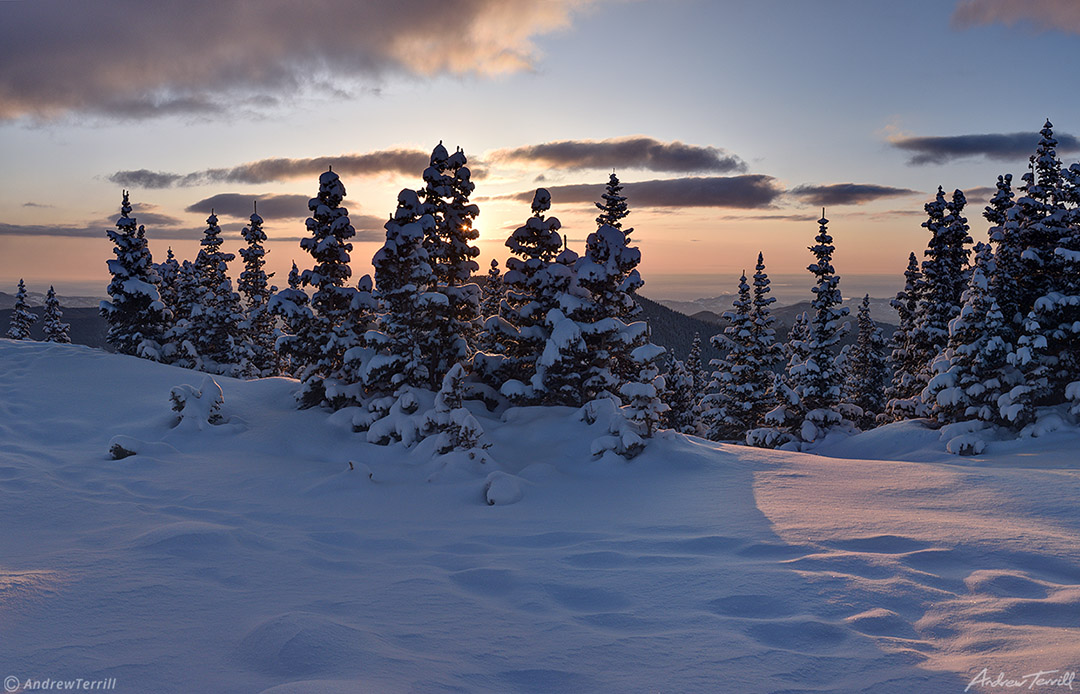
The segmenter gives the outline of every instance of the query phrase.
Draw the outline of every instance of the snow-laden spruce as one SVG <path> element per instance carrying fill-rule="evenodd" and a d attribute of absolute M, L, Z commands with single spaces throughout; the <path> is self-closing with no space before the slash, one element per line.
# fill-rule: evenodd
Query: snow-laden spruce
<path fill-rule="evenodd" d="M 815 295 L 811 303 L 812 313 L 805 327 L 805 336 L 798 336 L 792 345 L 786 371 L 787 383 L 779 399 L 781 404 L 767 415 L 766 420 L 774 430 L 755 436 L 755 442 L 769 446 L 779 442 L 787 435 L 803 442 L 815 442 L 836 428 L 847 428 L 852 425 L 843 417 L 840 405 L 842 380 L 836 361 L 838 344 L 849 325 L 842 320 L 848 315 L 848 309 L 842 306 L 842 297 L 839 287 L 840 279 L 832 265 L 833 247 L 823 210 L 815 245 L 809 248 L 816 260 L 807 268 L 816 278 L 816 285 L 811 290 Z"/>
<path fill-rule="evenodd" d="M 223 241 L 218 219 L 212 212 L 206 221 L 207 225 L 194 266 L 197 283 L 196 297 L 190 309 L 190 331 L 188 337 L 198 355 L 196 368 L 210 373 L 236 377 L 246 375 L 249 369 L 251 354 L 244 339 L 241 325 L 244 315 L 240 305 L 240 296 L 233 289 L 232 282 L 228 275 L 228 264 L 235 259 L 235 254 L 222 251 Z"/>
<path fill-rule="evenodd" d="M 30 329 L 39 316 L 30 311 L 27 299 L 27 292 L 24 281 L 20 278 L 15 298 L 15 302 L 5 337 L 15 340 L 30 340 Z"/>
<path fill-rule="evenodd" d="M 277 318 L 269 310 L 270 297 L 277 291 L 277 287 L 269 284 L 274 273 L 266 273 L 265 268 L 267 252 L 264 245 L 268 238 L 262 228 L 263 221 L 255 209 L 249 219 L 249 223 L 240 232 L 247 245 L 238 250 L 245 265 L 238 278 L 237 289 L 242 298 L 244 317 L 240 327 L 249 357 L 249 375 L 253 377 L 277 376 L 280 372 L 279 358 L 274 346 L 278 333 L 276 327 Z"/>
<path fill-rule="evenodd" d="M 841 401 L 850 409 L 845 413 L 861 429 L 866 430 L 874 427 L 883 413 L 885 405 L 885 392 L 890 380 L 886 350 L 887 342 L 882 330 L 876 324 L 870 314 L 870 297 L 866 294 L 857 310 L 857 334 L 855 343 L 844 348 L 841 353 L 842 357 L 844 383 Z"/>
<path fill-rule="evenodd" d="M 430 340 L 447 300 L 436 288 L 437 284 L 429 256 L 423 245 L 427 231 L 434 223 L 432 216 L 426 212 L 415 190 L 405 189 L 399 193 L 395 212 L 385 225 L 386 237 L 383 245 L 373 258 L 377 317 L 363 337 L 362 344 L 346 353 L 345 360 L 353 383 L 360 383 L 367 397 L 367 414 L 353 420 L 354 428 L 361 430 L 369 428 L 373 422 L 388 416 L 392 411 L 413 413 L 414 389 L 426 387 L 430 383 L 432 359 Z M 368 439 L 387 443 L 397 437 L 375 432 Z"/>
<path fill-rule="evenodd" d="M 338 175 L 330 170 L 320 175 L 318 195 L 307 202 L 311 215 L 305 222 L 310 236 L 302 239 L 299 245 L 312 256 L 315 265 L 299 275 L 301 286 L 315 289 L 305 309 L 301 309 L 293 292 L 274 304 L 274 310 L 284 315 L 297 310 L 297 332 L 279 341 L 278 346 L 292 362 L 302 384 L 297 398 L 303 408 L 322 404 L 340 406 L 348 401 L 347 395 L 338 391 L 327 393 L 328 387 L 340 385 L 344 377 L 342 371 L 345 352 L 359 344 L 369 321 L 367 301 L 355 301 L 358 288 L 345 286 L 352 273 L 349 264 L 352 245 L 349 241 L 356 233 L 348 217 L 348 209 L 341 205 L 347 192 Z"/>
<path fill-rule="evenodd" d="M 43 325 L 44 341 L 67 344 L 71 342 L 69 334 L 70 324 L 63 322 L 63 312 L 53 286 L 50 286 L 47 294 L 44 308 Z"/>
<path fill-rule="evenodd" d="M 159 278 L 155 270 L 145 235 L 145 229 L 130 216 L 132 209 L 128 192 L 124 190 L 121 208 L 121 215 L 117 220 L 116 229 L 105 232 L 113 243 L 115 258 L 106 262 L 112 278 L 107 289 L 110 299 L 100 302 L 100 312 L 109 324 L 106 340 L 117 352 L 162 361 L 161 339 L 171 319 L 170 313 L 162 301 L 158 290 Z"/>
<path fill-rule="evenodd" d="M 498 313 L 486 317 L 483 328 L 487 336 L 483 341 L 492 346 L 492 351 L 478 353 L 474 358 L 475 369 L 484 380 L 519 404 L 537 403 L 539 396 L 533 385 L 538 363 L 546 348 L 552 331 L 547 319 L 551 311 L 559 308 L 559 299 L 568 290 L 571 280 L 571 269 L 555 261 L 563 245 L 558 218 L 547 214 L 551 206 L 551 196 L 545 188 L 535 192 L 531 207 L 532 216 L 511 233 L 505 244 L 513 256 L 506 261 L 507 270 L 502 281 L 505 286 L 505 298 Z"/>
<path fill-rule="evenodd" d="M 429 166 L 423 173 L 425 188 L 420 191 L 424 213 L 432 218 L 432 224 L 425 227 L 424 246 L 437 282 L 437 291 L 445 297 L 445 302 L 432 306 L 435 323 L 424 350 L 428 373 L 428 387 L 433 390 L 439 388 L 442 378 L 455 363 L 469 359 L 474 348 L 479 321 L 480 288 L 471 279 L 480 268 L 475 259 L 480 253 L 475 243 L 480 233 L 472 225 L 479 212 L 478 206 L 469 202 L 469 197 L 475 188 L 464 152 L 460 148 L 453 154 L 449 154 L 441 142 L 433 150 Z"/>
<path fill-rule="evenodd" d="M 1014 346 L 1010 341 L 1012 331 L 993 295 L 990 279 L 996 271 L 992 247 L 980 242 L 975 249 L 975 261 L 960 313 L 951 321 L 948 347 L 932 363 L 934 374 L 921 397 L 931 408 L 932 415 L 939 423 L 950 424 L 970 420 L 1021 427 L 1032 421 L 1035 415 L 1028 394 L 1030 389 L 1023 385 L 1023 374 L 1011 363 Z"/>
<path fill-rule="evenodd" d="M 725 357 L 712 362 L 716 368 L 701 404 L 702 435 L 712 440 L 729 440 L 744 441 L 749 431 L 764 426 L 764 416 L 777 406 L 777 396 L 774 370 L 781 358 L 780 347 L 776 344 L 770 305 L 776 300 L 770 295 L 770 281 L 765 271 L 763 254 L 759 253 L 755 269 L 753 295 L 744 272 L 740 278 L 738 293 L 731 310 L 722 315 L 729 323 L 723 333 L 713 337 L 712 342 L 717 349 L 728 352 Z"/>
<path fill-rule="evenodd" d="M 905 274 L 905 286 L 889 303 L 897 312 L 899 323 L 890 341 L 889 365 L 892 371 L 891 383 L 885 391 L 886 401 L 885 410 L 887 419 L 898 420 L 914 417 L 921 401 L 917 398 L 923 386 L 917 378 L 922 368 L 920 352 L 915 348 L 913 332 L 920 302 L 920 295 L 923 289 L 922 273 L 916 254 L 911 251 Z"/>

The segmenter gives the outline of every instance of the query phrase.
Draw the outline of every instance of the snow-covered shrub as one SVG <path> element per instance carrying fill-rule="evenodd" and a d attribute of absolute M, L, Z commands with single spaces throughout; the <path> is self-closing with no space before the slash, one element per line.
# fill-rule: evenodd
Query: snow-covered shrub
<path fill-rule="evenodd" d="M 444 377 L 441 389 L 436 395 L 433 409 L 426 413 L 423 430 L 426 435 L 437 434 L 436 451 L 440 455 L 455 451 L 467 452 L 472 458 L 482 454 L 487 445 L 481 444 L 482 428 L 478 421 L 463 405 L 464 383 L 467 374 L 460 363 L 454 365 Z"/>
<path fill-rule="evenodd" d="M 190 385 L 181 385 L 172 388 L 169 395 L 173 411 L 178 413 L 173 427 L 195 430 L 203 430 L 209 425 L 218 425 L 225 421 L 220 411 L 224 401 L 221 388 L 213 378 L 206 376 L 198 388 Z"/>

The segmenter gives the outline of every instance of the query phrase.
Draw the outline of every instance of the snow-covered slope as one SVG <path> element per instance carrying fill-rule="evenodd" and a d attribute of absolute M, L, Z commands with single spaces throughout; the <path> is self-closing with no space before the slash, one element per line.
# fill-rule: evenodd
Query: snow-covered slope
<path fill-rule="evenodd" d="M 372 446 L 326 412 L 294 410 L 292 380 L 219 381 L 224 399 L 220 425 L 171 427 L 170 389 L 201 384 L 204 375 L 83 347 L 0 341 L 0 675 L 37 680 L 116 679 L 116 692 L 961 692 L 982 672 L 1017 677 L 1041 670 L 1076 670 L 1080 662 L 1080 474 L 1074 430 L 1016 444 L 991 444 L 988 456 L 962 459 L 946 455 L 936 434 L 911 423 L 888 427 L 823 448 L 835 457 L 761 451 L 663 433 L 635 460 L 589 457 L 590 442 L 604 432 L 564 408 L 511 409 L 502 423 L 475 411 L 487 433 L 493 463 L 444 465 L 426 441 L 412 449 Z M 499 502 L 488 506 L 484 491 L 495 465 Z M 107 454 L 114 439 L 138 452 L 116 461 Z M 987 678 L 969 691 L 996 691 Z M 900 462 L 907 450 L 924 462 Z"/>

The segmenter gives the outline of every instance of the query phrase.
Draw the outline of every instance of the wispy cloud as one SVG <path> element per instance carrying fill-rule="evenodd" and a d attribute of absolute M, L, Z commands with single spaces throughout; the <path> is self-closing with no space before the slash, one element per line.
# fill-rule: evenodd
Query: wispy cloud
<path fill-rule="evenodd" d="M 415 149 L 398 148 L 378 151 L 306 158 L 268 158 L 225 168 L 214 168 L 183 174 L 142 169 L 118 171 L 108 176 L 108 181 L 133 188 L 155 189 L 225 183 L 259 184 L 308 178 L 313 180 L 331 167 L 342 175 L 358 177 L 373 177 L 391 174 L 420 177 L 429 163 L 430 153 Z"/>
<path fill-rule="evenodd" d="M 678 141 L 664 142 L 646 136 L 635 136 L 600 140 L 564 140 L 495 151 L 487 154 L 485 158 L 493 163 L 516 164 L 528 167 L 541 167 L 573 170 L 592 169 L 628 169 L 680 173 L 729 173 L 746 171 L 747 167 L 744 160 L 719 148 L 686 144 Z"/>
<path fill-rule="evenodd" d="M 760 174 L 748 174 L 731 177 L 693 177 L 653 180 L 625 183 L 623 194 L 627 196 L 632 208 L 667 207 L 719 207 L 752 209 L 767 208 L 784 193 L 783 189 L 773 177 Z M 601 184 L 572 184 L 547 187 L 555 204 L 593 202 L 600 200 L 605 187 Z M 524 191 L 503 197 L 526 202 L 532 200 L 535 191 Z"/>
<path fill-rule="evenodd" d="M 908 163 L 913 165 L 940 164 L 959 159 L 982 156 L 990 159 L 1006 161 L 1025 161 L 1035 150 L 1040 138 L 1038 131 L 1003 134 L 977 134 L 950 136 L 893 136 L 888 140 L 891 145 L 912 155 Z M 1070 134 L 1055 133 L 1059 152 L 1071 152 L 1080 151 L 1080 140 Z"/>
<path fill-rule="evenodd" d="M 872 184 L 839 183 L 822 185 L 801 185 L 792 189 L 789 194 L 803 202 L 819 206 L 860 205 L 877 199 L 916 195 L 920 192 L 909 189 Z"/>
<path fill-rule="evenodd" d="M 1020 26 L 1043 31 L 1052 30 L 1080 34 L 1080 5 L 1074 0 L 1024 0 L 1020 2 L 1013 0 L 964 0 L 956 6 L 951 19 L 954 28 L 965 29 L 975 26 L 999 23 L 1009 27 Z"/>
<path fill-rule="evenodd" d="M 502 0 L 464 0 L 450 4 L 439 0 L 376 0 L 358 3 L 354 0 L 262 0 L 258 3 L 191 0 L 168 5 L 124 0 L 73 2 L 66 0 L 34 0 L 30 2 L 0 2 L 0 120 L 23 117 L 50 118 L 76 112 L 126 118 L 145 118 L 174 114 L 226 114 L 238 99 L 263 100 L 284 90 L 297 95 L 311 89 L 346 94 L 392 75 L 493 75 L 533 69 L 540 59 L 533 37 L 569 27 L 576 12 L 592 3 L 588 0 L 550 0 L 543 2 L 506 2 Z"/>

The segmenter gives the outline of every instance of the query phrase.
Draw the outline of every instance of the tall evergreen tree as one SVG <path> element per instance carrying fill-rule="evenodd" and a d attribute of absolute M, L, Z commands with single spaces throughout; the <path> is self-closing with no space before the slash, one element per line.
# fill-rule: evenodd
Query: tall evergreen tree
<path fill-rule="evenodd" d="M 109 324 L 106 340 L 118 353 L 139 356 L 160 361 L 162 358 L 160 340 L 171 319 L 158 291 L 159 278 L 154 269 L 151 255 L 146 240 L 144 227 L 136 225 L 136 220 L 130 217 L 131 209 L 128 192 L 124 190 L 120 217 L 116 223 L 117 230 L 106 230 L 114 246 L 115 258 L 106 262 L 112 278 L 107 290 L 111 299 L 100 303 L 100 312 Z"/>
<path fill-rule="evenodd" d="M 460 148 L 450 156 L 441 142 L 433 150 L 429 166 L 424 173 L 425 187 L 421 192 L 425 213 L 431 216 L 433 223 L 426 231 L 424 246 L 438 284 L 438 291 L 446 297 L 446 305 L 434 313 L 438 319 L 428 355 L 429 389 L 438 390 L 445 374 L 454 364 L 469 358 L 473 350 L 479 325 L 480 288 L 471 280 L 480 268 L 475 259 L 480 253 L 474 243 L 480 234 L 472 225 L 479 212 L 479 207 L 469 202 L 469 197 L 475 188 L 464 152 Z"/>
<path fill-rule="evenodd" d="M 262 228 L 263 220 L 257 213 L 257 208 L 249 218 L 249 224 L 242 229 L 241 234 L 248 245 L 238 251 L 244 262 L 244 269 L 239 276 L 237 284 L 238 292 L 243 299 L 244 319 L 240 326 L 250 354 L 251 376 L 263 377 L 276 376 L 280 370 L 279 357 L 274 346 L 277 337 L 276 318 L 269 310 L 270 297 L 277 291 L 277 287 L 269 284 L 274 273 L 266 274 L 265 269 L 265 257 L 267 252 L 264 247 L 267 237 Z"/>
<path fill-rule="evenodd" d="M 663 426 L 685 434 L 697 434 L 697 406 L 699 398 L 693 387 L 693 377 L 682 360 L 675 360 L 665 378 L 665 382 L 667 394 L 666 401 L 669 407 L 662 420 Z"/>
<path fill-rule="evenodd" d="M 1017 217 L 1014 211 L 1015 206 L 1011 174 L 998 176 L 996 192 L 982 215 L 990 224 L 988 235 L 993 248 L 995 271 L 989 279 L 992 293 L 1009 327 L 1016 331 L 1022 322 L 1020 289 L 1023 266 L 1021 258 L 1023 251 L 1018 231 Z"/>
<path fill-rule="evenodd" d="M 842 396 L 842 401 L 858 408 L 853 420 L 857 426 L 865 430 L 874 426 L 885 405 L 885 391 L 890 379 L 886 352 L 887 342 L 882 331 L 870 315 L 870 296 L 866 294 L 859 307 L 857 314 L 858 331 L 855 343 L 846 348 L 844 354 L 844 386 Z"/>
<path fill-rule="evenodd" d="M 922 274 L 916 254 L 911 252 L 905 274 L 905 286 L 890 303 L 898 313 L 899 324 L 890 341 L 891 350 L 889 360 L 892 373 L 891 382 L 885 392 L 886 398 L 885 411 L 889 419 L 899 420 L 917 416 L 915 411 L 920 401 L 915 396 L 919 395 L 922 387 L 918 377 L 923 365 L 921 361 L 922 355 L 915 345 L 913 333 L 923 290 Z"/>
<path fill-rule="evenodd" d="M 644 285 L 636 268 L 642 256 L 637 248 L 627 245 L 627 238 L 621 230 L 607 225 L 600 227 L 586 238 L 585 254 L 575 264 L 576 285 L 587 292 L 588 303 L 579 305 L 573 313 L 575 320 L 593 325 L 585 334 L 591 361 L 587 382 L 590 398 L 600 393 L 617 391 L 622 383 L 637 380 L 640 368 L 630 354 L 648 341 L 643 326 L 635 327 L 626 323 L 627 317 L 636 314 L 635 303 L 632 293 Z"/>
<path fill-rule="evenodd" d="M 499 315 L 487 317 L 484 330 L 507 347 L 504 354 L 494 358 L 486 358 L 476 366 L 486 380 L 497 387 L 514 380 L 506 393 L 518 402 L 527 403 L 539 397 L 530 390 L 537 363 L 546 348 L 551 331 L 547 321 L 548 314 L 559 306 L 559 299 L 568 289 L 571 279 L 570 269 L 555 262 L 562 246 L 561 224 L 557 217 L 547 215 L 551 205 L 550 193 L 542 188 L 536 191 L 532 204 L 532 216 L 507 239 L 506 244 L 513 256 L 506 261 L 507 271 L 503 278 L 506 289 L 506 296 Z"/>
<path fill-rule="evenodd" d="M 695 332 L 685 364 L 687 370 L 692 380 L 692 388 L 694 395 L 695 401 L 699 401 L 704 394 L 707 383 L 707 374 L 702 365 L 702 345 L 700 333 Z"/>
<path fill-rule="evenodd" d="M 217 217 L 212 213 L 208 218 L 199 253 L 194 263 L 198 284 L 198 295 L 191 311 L 191 331 L 188 338 L 194 345 L 199 357 L 198 369 L 211 373 L 239 377 L 247 372 L 250 356 L 242 336 L 240 324 L 243 318 L 239 295 L 234 290 L 226 269 L 236 255 L 221 251 L 223 241 Z"/>
<path fill-rule="evenodd" d="M 816 286 L 812 288 L 814 298 L 811 303 L 813 313 L 809 320 L 805 344 L 793 346 L 793 356 L 788 368 L 793 386 L 792 390 L 797 399 L 797 420 L 793 432 L 803 441 L 815 441 L 844 420 L 839 410 L 841 390 L 841 379 L 836 366 L 836 348 L 847 327 L 843 320 L 848 314 L 848 309 L 842 306 L 842 297 L 839 287 L 840 278 L 835 273 L 832 263 L 833 247 L 823 210 L 815 245 L 809 248 L 817 260 L 807 268 L 816 278 Z"/>
<path fill-rule="evenodd" d="M 345 351 L 358 345 L 366 326 L 354 319 L 352 306 L 356 289 L 346 285 L 352 273 L 349 264 L 352 245 L 348 240 L 356 234 L 348 215 L 348 209 L 341 205 L 347 192 L 338 175 L 331 170 L 320 175 L 318 195 L 309 201 L 308 207 L 312 214 L 305 222 L 310 235 L 302 239 L 299 246 L 313 256 L 314 268 L 301 272 L 300 279 L 302 286 L 315 288 L 309 303 L 312 317 L 288 343 L 291 359 L 302 365 L 299 375 L 302 383 L 298 398 L 302 407 L 310 407 L 322 404 L 333 405 L 326 397 L 327 379 L 335 379 L 342 369 Z"/>
<path fill-rule="evenodd" d="M 726 358 L 719 361 L 721 368 L 713 375 L 714 381 L 710 388 L 711 392 L 703 401 L 702 417 L 707 437 L 715 440 L 726 439 L 744 440 L 748 432 L 763 425 L 765 415 L 777 406 L 774 370 L 781 358 L 780 348 L 775 342 L 774 320 L 769 307 L 776 300 L 770 296 L 770 281 L 765 271 L 763 255 L 759 253 L 755 269 L 753 295 L 744 272 L 740 280 L 738 296 L 733 303 L 734 310 L 723 315 L 730 323 L 723 335 L 712 338 L 718 348 L 729 347 Z"/>
<path fill-rule="evenodd" d="M 70 325 L 63 322 L 63 313 L 53 286 L 50 286 L 46 298 L 43 321 L 44 341 L 67 344 L 71 342 L 69 334 Z"/>
<path fill-rule="evenodd" d="M 402 388 L 422 388 L 430 384 L 429 360 L 425 352 L 444 300 L 437 290 L 437 281 L 427 251 L 423 245 L 434 219 L 427 213 L 415 191 L 406 189 L 399 193 L 396 210 L 385 226 L 386 238 L 383 247 L 374 255 L 375 282 L 379 313 L 376 328 L 366 335 L 365 342 L 376 354 L 362 367 L 361 378 L 369 394 L 375 397 L 388 397 L 400 392 Z"/>
<path fill-rule="evenodd" d="M 28 340 L 30 336 L 30 328 L 39 316 L 30 311 L 27 301 L 27 293 L 24 281 L 20 278 L 16 294 L 16 298 L 6 337 L 15 340 Z"/>
<path fill-rule="evenodd" d="M 1022 374 L 1009 363 L 1014 346 L 1009 342 L 1012 332 L 993 295 L 991 278 L 996 272 L 992 248 L 980 242 L 976 247 L 976 259 L 960 314 L 950 323 L 949 345 L 933 363 L 934 376 L 927 385 L 923 398 L 931 407 L 931 415 L 940 423 L 945 424 L 974 419 L 991 423 L 1022 426 L 1030 421 L 1033 415 L 1026 389 L 1021 386 Z M 1008 403 L 1004 409 L 998 405 Z"/>
<path fill-rule="evenodd" d="M 609 282 L 617 288 L 617 293 L 610 293 L 600 300 L 616 302 L 612 305 L 616 316 L 627 322 L 641 313 L 641 306 L 633 299 L 634 293 L 644 285 L 637 268 L 640 261 L 640 255 L 636 248 L 629 247 L 630 236 L 634 230 L 630 227 L 624 228 L 623 221 L 629 214 L 627 198 L 621 194 L 623 187 L 613 171 L 602 196 L 602 202 L 594 203 L 600 213 L 596 219 L 598 231 L 606 226 L 619 230 L 623 236 L 621 246 L 626 247 L 629 252 L 615 254 L 611 259 L 615 265 L 607 271 L 616 273 Z M 615 246 L 610 239 L 598 238 L 608 244 Z M 585 254 L 589 255 L 588 245 Z M 597 249 L 602 254 L 604 249 Z"/>
<path fill-rule="evenodd" d="M 713 337 L 712 342 L 719 349 L 727 348 L 727 358 L 711 361 L 716 368 L 702 402 L 702 433 L 709 440 L 738 440 L 744 438 L 745 432 L 757 426 L 751 409 L 755 396 L 753 390 L 755 381 L 752 338 L 751 291 L 744 271 L 740 278 L 737 297 L 733 302 L 733 311 L 724 312 L 723 316 L 729 323 L 723 333 Z"/>

